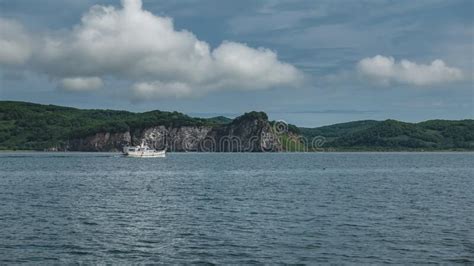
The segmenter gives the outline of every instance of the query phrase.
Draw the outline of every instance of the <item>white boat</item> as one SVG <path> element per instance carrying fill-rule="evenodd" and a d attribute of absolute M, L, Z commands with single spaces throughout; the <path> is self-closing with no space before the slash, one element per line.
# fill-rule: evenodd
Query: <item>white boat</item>
<path fill-rule="evenodd" d="M 123 148 L 123 154 L 126 156 L 131 157 L 144 158 L 165 157 L 166 155 L 166 150 L 158 150 L 158 151 L 149 147 L 143 143 L 140 145 L 131 147 L 127 146 Z"/>

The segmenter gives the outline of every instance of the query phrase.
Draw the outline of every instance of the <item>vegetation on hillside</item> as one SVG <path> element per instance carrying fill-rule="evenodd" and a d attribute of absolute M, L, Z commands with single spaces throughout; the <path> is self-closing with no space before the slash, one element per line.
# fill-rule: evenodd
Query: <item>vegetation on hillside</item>
<path fill-rule="evenodd" d="M 365 120 L 361 121 L 357 121 L 337 124 L 328 126 L 324 126 L 315 128 L 300 128 L 300 133 L 304 136 L 308 138 L 312 138 L 318 136 L 324 136 L 328 140 L 332 140 L 350 133 L 356 132 L 362 130 L 367 129 L 375 125 L 380 122 L 373 120 Z"/>
<path fill-rule="evenodd" d="M 236 118 L 231 122 L 238 125 L 241 121 L 248 120 L 268 120 L 268 117 L 266 113 L 264 112 L 259 112 L 254 111 L 246 113 Z"/>
<path fill-rule="evenodd" d="M 0 101 L 0 150 L 41 150 L 46 148 L 62 146 L 71 139 L 89 136 L 99 132 L 124 132 L 132 129 L 136 130 L 158 125 L 162 125 L 170 127 L 191 126 L 207 126 L 216 127 L 226 124 L 233 123 L 237 124 L 246 119 L 254 119 L 269 120 L 265 112 L 249 112 L 233 120 L 225 117 L 216 117 L 207 119 L 193 118 L 181 113 L 173 112 L 154 111 L 139 113 L 125 111 L 105 110 L 87 110 L 51 105 L 44 105 L 24 102 Z M 365 120 L 315 128 L 299 128 L 293 125 L 287 125 L 287 131 L 279 136 L 281 142 L 287 143 L 284 149 L 288 151 L 319 150 L 467 150 L 474 150 L 474 120 L 449 121 L 445 120 L 434 120 L 418 123 L 408 123 L 392 120 L 381 121 Z M 326 141 L 322 147 L 312 147 L 311 140 L 315 137 L 324 137 Z M 298 140 L 298 135 L 309 141 L 303 142 Z M 275 120 L 270 122 L 271 126 L 277 127 Z M 303 147 L 304 143 L 310 147 Z"/>
<path fill-rule="evenodd" d="M 218 116 L 216 117 L 212 117 L 207 119 L 209 122 L 217 124 L 228 124 L 232 122 L 233 120 L 224 116 Z"/>
<path fill-rule="evenodd" d="M 197 118 L 192 118 L 179 112 L 171 112 L 155 111 L 140 113 L 135 113 L 126 111 L 104 110 L 87 110 L 51 105 L 44 105 L 22 102 L 0 101 L 0 149 L 13 149 L 38 150 L 61 145 L 69 139 L 87 136 L 100 132 L 124 132 L 131 128 L 138 129 L 149 127 L 156 125 L 161 125 L 177 127 L 182 126 L 213 126 L 219 124 L 212 120 Z"/>
<path fill-rule="evenodd" d="M 458 121 L 438 120 L 434 120 L 418 123 L 407 123 L 394 120 L 378 121 L 372 121 L 368 120 L 339 124 L 312 129 L 305 128 L 301 130 L 302 134 L 309 139 L 315 136 L 321 136 L 325 137 L 327 141 L 323 146 L 326 150 L 474 150 L 474 120 L 462 120 Z"/>
<path fill-rule="evenodd" d="M 292 152 L 304 152 L 308 151 L 308 146 L 307 148 L 306 143 L 302 142 L 299 136 L 291 134 L 282 134 L 278 135 L 280 143 L 281 143 L 283 151 Z"/>

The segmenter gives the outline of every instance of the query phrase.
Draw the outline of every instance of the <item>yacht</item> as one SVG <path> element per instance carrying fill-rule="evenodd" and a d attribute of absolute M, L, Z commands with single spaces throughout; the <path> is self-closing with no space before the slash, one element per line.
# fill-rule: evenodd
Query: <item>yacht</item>
<path fill-rule="evenodd" d="M 148 158 L 159 157 L 165 157 L 166 155 L 166 150 L 156 150 L 149 147 L 142 142 L 142 144 L 138 146 L 132 146 L 134 147 L 126 146 L 123 149 L 123 154 L 128 157 Z"/>

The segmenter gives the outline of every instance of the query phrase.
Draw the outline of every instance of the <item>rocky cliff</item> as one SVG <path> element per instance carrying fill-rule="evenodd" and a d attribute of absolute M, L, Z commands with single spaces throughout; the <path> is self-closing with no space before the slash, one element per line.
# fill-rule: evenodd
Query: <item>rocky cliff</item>
<path fill-rule="evenodd" d="M 235 119 L 231 123 L 214 126 L 184 126 L 176 127 L 160 125 L 144 128 L 131 129 L 127 131 L 118 133 L 102 132 L 89 136 L 69 141 L 65 149 L 71 151 L 121 151 L 123 146 L 132 145 L 138 145 L 144 141 L 148 146 L 158 149 L 167 149 L 168 151 L 179 152 L 193 151 L 198 152 L 247 152 L 282 151 L 282 146 L 265 113 L 251 112 Z"/>
<path fill-rule="evenodd" d="M 407 123 L 393 120 L 379 121 L 357 121 L 315 128 L 299 128 L 281 121 L 269 121 L 264 113 L 251 112 L 233 120 L 225 117 L 203 118 L 192 117 L 181 113 L 156 110 L 139 113 L 126 111 L 93 109 L 80 109 L 62 106 L 10 101 L 0 101 L 0 150 L 71 151 L 120 151 L 124 145 L 138 145 L 143 141 L 158 149 L 165 148 L 170 151 L 285 151 L 394 151 L 474 150 L 474 119 L 458 120 L 433 120 L 417 123 Z"/>

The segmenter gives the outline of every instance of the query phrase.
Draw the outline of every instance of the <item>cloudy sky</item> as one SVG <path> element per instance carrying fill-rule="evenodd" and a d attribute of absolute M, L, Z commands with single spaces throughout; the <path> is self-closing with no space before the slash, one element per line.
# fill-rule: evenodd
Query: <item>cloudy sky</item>
<path fill-rule="evenodd" d="M 0 0 L 0 99 L 27 101 L 87 108 L 104 108 L 142 111 L 155 109 L 180 111 L 195 116 L 235 115 L 250 110 L 265 110 L 272 119 L 282 119 L 301 126 L 316 126 L 363 119 L 396 119 L 413 122 L 436 118 L 447 119 L 473 118 L 474 114 L 474 21 L 473 17 L 474 1 L 468 0 L 389 1 L 279 0 L 258 1 L 186 0 L 174 1 L 142 0 Z"/>

